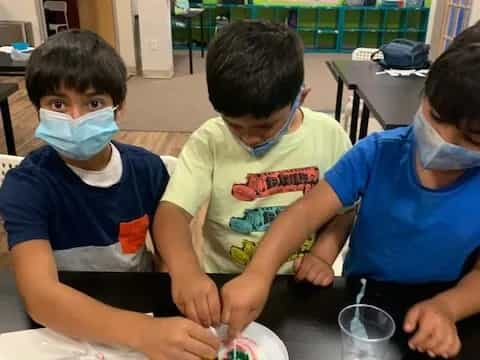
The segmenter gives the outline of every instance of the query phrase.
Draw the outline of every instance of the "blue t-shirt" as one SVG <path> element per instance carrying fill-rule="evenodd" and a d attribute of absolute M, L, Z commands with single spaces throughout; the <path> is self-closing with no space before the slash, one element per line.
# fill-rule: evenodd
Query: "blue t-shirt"
<path fill-rule="evenodd" d="M 324 177 L 336 193 L 344 206 L 350 206 L 361 199 L 359 213 L 352 233 L 350 247 L 344 266 L 345 275 L 362 276 L 381 281 L 408 283 L 417 283 L 441 281 L 453 281 L 460 278 L 466 261 L 480 245 L 480 222 L 477 215 L 477 209 L 480 202 L 480 168 L 468 169 L 459 179 L 452 184 L 443 188 L 434 190 L 423 187 L 420 182 L 415 169 L 415 141 L 412 127 L 405 127 L 380 133 L 376 133 L 362 140 L 343 157 Z"/>
<path fill-rule="evenodd" d="M 119 152 L 122 163 L 122 174 L 119 182 L 107 188 L 98 187 L 87 185 L 69 168 L 52 147 L 44 146 L 27 156 L 18 167 L 9 171 L 0 190 L 0 213 L 5 222 L 10 248 L 22 242 L 34 239 L 44 239 L 50 242 L 59 269 L 71 270 L 126 271 L 145 271 L 152 268 L 152 260 L 145 249 L 145 237 L 152 222 L 157 206 L 169 180 L 169 175 L 160 157 L 141 148 L 125 144 L 113 143 Z"/>

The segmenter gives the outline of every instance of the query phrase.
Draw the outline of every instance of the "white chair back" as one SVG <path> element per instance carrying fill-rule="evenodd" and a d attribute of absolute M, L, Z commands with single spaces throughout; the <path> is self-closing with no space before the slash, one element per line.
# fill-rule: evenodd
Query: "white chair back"
<path fill-rule="evenodd" d="M 51 11 L 62 12 L 66 15 L 67 13 L 67 2 L 65 1 L 45 1 L 44 4 L 44 9 Z"/>
<path fill-rule="evenodd" d="M 356 48 L 352 53 L 352 60 L 355 61 L 370 61 L 373 54 L 379 50 L 375 48 Z M 383 59 L 383 54 L 379 53 L 375 55 L 375 59 Z"/>
<path fill-rule="evenodd" d="M 167 155 L 162 155 L 161 158 L 165 165 L 170 176 L 172 175 L 176 167 L 178 160 L 176 157 Z"/>
<path fill-rule="evenodd" d="M 0 154 L 0 186 L 1 186 L 8 171 L 13 168 L 19 165 L 20 163 L 23 159 L 23 157 L 10 155 Z"/>

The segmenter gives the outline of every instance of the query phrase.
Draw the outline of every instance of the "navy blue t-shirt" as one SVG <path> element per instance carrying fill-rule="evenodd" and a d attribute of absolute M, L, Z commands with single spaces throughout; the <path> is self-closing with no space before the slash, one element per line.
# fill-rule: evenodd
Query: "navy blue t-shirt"
<path fill-rule="evenodd" d="M 461 277 L 465 264 L 480 246 L 480 222 L 477 215 L 477 209 L 480 202 L 480 168 L 468 169 L 454 184 L 438 189 L 427 189 L 419 181 L 416 170 L 416 161 L 415 140 L 412 127 L 407 127 L 373 134 L 361 141 L 344 156 L 324 177 L 336 193 L 344 206 L 350 206 L 361 199 L 359 213 L 351 237 L 350 248 L 344 266 L 344 272 L 348 275 L 362 276 L 379 280 L 406 283 L 418 283 L 442 281 L 453 281 Z"/>
<path fill-rule="evenodd" d="M 145 237 L 151 224 L 159 202 L 169 180 L 168 172 L 160 157 L 144 149 L 126 144 L 114 143 L 120 154 L 123 171 L 119 182 L 107 188 L 98 187 L 87 185 L 69 168 L 52 147 L 45 146 L 29 154 L 18 167 L 9 171 L 0 190 L 0 213 L 5 222 L 10 249 L 21 242 L 37 239 L 44 239 L 50 241 L 59 269 L 117 271 L 144 271 L 151 267 L 151 259 L 147 256 L 145 248 Z"/>

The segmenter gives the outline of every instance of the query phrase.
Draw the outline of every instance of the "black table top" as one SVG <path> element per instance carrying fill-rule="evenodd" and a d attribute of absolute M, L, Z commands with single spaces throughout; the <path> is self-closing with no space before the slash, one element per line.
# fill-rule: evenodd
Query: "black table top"
<path fill-rule="evenodd" d="M 409 125 L 413 122 L 414 116 L 419 107 L 425 82 L 425 78 L 419 77 L 415 75 L 407 77 L 392 77 L 386 74 L 380 75 L 375 74 L 383 69 L 375 62 L 365 61 L 340 60 L 327 63 L 332 74 L 341 78 L 349 89 L 356 90 L 380 124 L 386 129 Z"/>
<path fill-rule="evenodd" d="M 355 293 L 350 291 L 350 282 L 338 277 L 332 287 L 324 289 L 294 282 L 290 276 L 279 276 L 275 281 L 265 309 L 258 321 L 276 332 L 287 346 L 291 360 L 341 360 L 341 340 L 340 331 L 337 325 L 337 316 L 343 306 L 351 303 Z M 60 280 L 64 283 L 84 292 L 97 299 L 113 306 L 140 312 L 153 312 L 157 316 L 176 316 L 178 312 L 170 297 L 170 281 L 168 275 L 157 273 L 100 273 L 60 272 Z M 25 314 L 14 283 L 12 274 L 5 270 L 0 272 L 0 332 L 28 329 L 35 326 Z M 473 323 L 467 325 L 463 337 L 463 351 L 460 360 L 477 360 L 480 338 L 480 319 L 473 318 Z M 410 352 L 402 356 L 396 354 L 390 358 L 397 360 L 428 359 Z M 220 286 L 232 277 L 229 275 L 212 275 L 215 282 Z"/>
<path fill-rule="evenodd" d="M 0 52 L 0 74 L 2 75 L 6 75 L 10 74 L 15 75 L 22 75 L 25 73 L 27 62 L 23 61 L 14 61 L 11 59 L 9 54 L 4 53 Z"/>
<path fill-rule="evenodd" d="M 18 85 L 14 83 L 0 83 L 0 101 L 4 100 L 6 98 L 18 90 Z"/>

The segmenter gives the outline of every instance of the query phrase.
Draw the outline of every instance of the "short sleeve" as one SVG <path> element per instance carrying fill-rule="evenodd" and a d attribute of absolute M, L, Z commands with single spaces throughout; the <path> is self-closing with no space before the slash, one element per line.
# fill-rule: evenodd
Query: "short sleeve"
<path fill-rule="evenodd" d="M 334 151 L 335 149 L 335 161 L 337 161 L 348 151 L 352 148 L 352 145 L 350 139 L 348 135 L 343 128 L 339 125 L 337 128 L 335 138 L 336 138 Z"/>
<path fill-rule="evenodd" d="M 212 186 L 213 166 L 213 158 L 209 140 L 209 134 L 201 128 L 193 134 L 185 145 L 180 155 L 178 163 L 168 185 L 162 200 L 172 203 L 182 208 L 194 217 L 199 208 L 209 199 Z"/>
<path fill-rule="evenodd" d="M 48 190 L 45 184 L 41 180 L 41 176 L 28 168 L 18 168 L 9 171 L 0 190 L 0 215 L 3 219 L 8 236 L 8 244 L 10 248 L 21 242 L 37 239 L 44 239 L 49 240 L 49 233 L 48 229 L 49 217 L 49 211 Z"/>
<path fill-rule="evenodd" d="M 360 141 L 343 156 L 325 175 L 325 179 L 333 189 L 341 201 L 344 207 L 352 206 L 365 192 L 372 170 L 377 154 L 377 136 L 373 133 L 372 135 Z"/>

